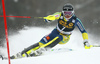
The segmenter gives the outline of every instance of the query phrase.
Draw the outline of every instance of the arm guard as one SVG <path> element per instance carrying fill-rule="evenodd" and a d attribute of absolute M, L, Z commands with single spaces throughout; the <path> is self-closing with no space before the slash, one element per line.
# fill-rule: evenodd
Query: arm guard
<path fill-rule="evenodd" d="M 50 22 L 60 18 L 61 14 L 61 12 L 57 12 L 51 15 L 48 15 L 48 16 L 44 18 L 46 22 Z"/>
<path fill-rule="evenodd" d="M 82 33 L 82 36 L 84 40 L 88 40 L 88 34 L 86 33 Z"/>

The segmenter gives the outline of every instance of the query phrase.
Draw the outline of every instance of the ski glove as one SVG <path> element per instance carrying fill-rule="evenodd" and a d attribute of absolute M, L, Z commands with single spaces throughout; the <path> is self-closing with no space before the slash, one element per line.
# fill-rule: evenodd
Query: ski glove
<path fill-rule="evenodd" d="M 88 43 L 88 40 L 84 40 L 84 45 L 85 49 L 89 49 L 93 46 Z"/>

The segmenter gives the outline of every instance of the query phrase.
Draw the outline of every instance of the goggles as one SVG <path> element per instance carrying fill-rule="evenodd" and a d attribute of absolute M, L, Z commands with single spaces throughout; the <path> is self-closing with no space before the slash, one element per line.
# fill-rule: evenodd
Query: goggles
<path fill-rule="evenodd" d="M 74 11 L 63 11 L 63 14 L 66 15 L 73 15 Z"/>

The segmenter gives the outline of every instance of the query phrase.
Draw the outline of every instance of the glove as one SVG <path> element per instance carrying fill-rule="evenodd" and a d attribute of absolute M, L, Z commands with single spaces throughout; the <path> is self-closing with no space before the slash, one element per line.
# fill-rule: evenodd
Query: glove
<path fill-rule="evenodd" d="M 91 49 L 89 48 L 94 47 L 88 43 L 88 40 L 84 40 L 84 45 L 85 49 Z"/>

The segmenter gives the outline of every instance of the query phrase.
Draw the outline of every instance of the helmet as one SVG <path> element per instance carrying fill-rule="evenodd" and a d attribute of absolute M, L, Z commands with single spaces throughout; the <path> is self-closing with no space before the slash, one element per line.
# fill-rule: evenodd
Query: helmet
<path fill-rule="evenodd" d="M 73 11 L 73 6 L 72 5 L 68 3 L 69 4 L 65 4 L 63 7 L 63 11 Z"/>
<path fill-rule="evenodd" d="M 74 13 L 74 10 L 72 5 L 68 3 L 69 4 L 65 4 L 63 7 L 63 11 L 62 12 L 65 17 L 69 19 L 71 18 Z"/>

